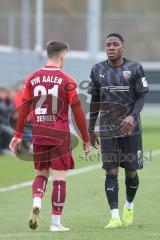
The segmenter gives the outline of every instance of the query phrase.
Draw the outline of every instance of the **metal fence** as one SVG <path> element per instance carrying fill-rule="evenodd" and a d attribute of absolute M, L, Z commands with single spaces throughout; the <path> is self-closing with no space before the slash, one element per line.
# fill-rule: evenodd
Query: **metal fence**
<path fill-rule="evenodd" d="M 102 15 L 100 23 L 99 36 L 99 50 L 103 52 L 105 44 L 105 38 L 108 33 L 113 32 L 119 32 L 123 34 L 126 40 L 126 55 L 133 59 L 141 61 L 159 61 L 160 44 L 159 46 L 160 32 L 159 24 L 160 20 L 160 15 L 150 15 L 146 16 L 136 15 L 130 15 L 114 14 Z M 72 50 L 88 51 L 90 45 L 94 46 L 97 40 L 97 36 L 91 37 L 88 44 L 88 36 L 95 36 L 89 33 L 89 31 L 93 31 L 94 26 L 88 24 L 88 17 L 86 13 L 73 15 L 63 14 L 45 14 L 43 17 L 43 47 L 48 40 L 53 39 L 57 40 L 58 39 L 66 41 L 69 43 Z M 16 15 L 12 14 L 7 16 L 0 14 L 0 45 L 11 46 L 20 49 L 35 49 L 36 41 L 36 16 L 32 14 L 28 19 L 22 19 L 21 15 Z"/>

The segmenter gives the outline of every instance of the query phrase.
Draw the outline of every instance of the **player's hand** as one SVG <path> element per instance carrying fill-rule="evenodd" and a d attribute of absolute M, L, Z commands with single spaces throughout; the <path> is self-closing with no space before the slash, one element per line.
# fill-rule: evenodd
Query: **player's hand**
<path fill-rule="evenodd" d="M 20 148 L 22 141 L 22 139 L 20 138 L 13 137 L 11 140 L 10 144 L 9 145 L 10 150 L 14 153 L 16 153 L 19 148 Z"/>
<path fill-rule="evenodd" d="M 89 154 L 91 150 L 91 146 L 90 142 L 85 143 L 84 141 L 83 143 L 83 148 L 85 155 L 88 155 Z"/>
<path fill-rule="evenodd" d="M 90 141 L 92 146 L 97 149 L 99 148 L 99 141 L 97 135 L 93 132 L 89 132 Z"/>
<path fill-rule="evenodd" d="M 135 121 L 133 116 L 131 115 L 128 116 L 124 119 L 122 120 L 121 125 L 121 132 L 123 135 L 127 135 L 131 133 L 134 123 L 134 121 Z"/>

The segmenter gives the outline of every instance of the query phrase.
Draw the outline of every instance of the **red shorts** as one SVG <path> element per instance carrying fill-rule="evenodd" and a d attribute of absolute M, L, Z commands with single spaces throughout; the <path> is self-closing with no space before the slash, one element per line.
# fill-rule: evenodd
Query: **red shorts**
<path fill-rule="evenodd" d="M 74 162 L 72 157 L 71 146 L 72 145 L 68 144 L 57 146 L 39 145 L 33 144 L 34 156 L 34 165 L 35 169 L 40 170 L 47 169 L 51 168 L 55 170 L 64 170 L 73 169 L 74 167 Z"/>

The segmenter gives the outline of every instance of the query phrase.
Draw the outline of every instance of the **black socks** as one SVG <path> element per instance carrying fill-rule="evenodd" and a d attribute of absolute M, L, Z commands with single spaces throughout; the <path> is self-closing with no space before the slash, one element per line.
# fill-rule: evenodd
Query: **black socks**
<path fill-rule="evenodd" d="M 125 181 L 126 189 L 126 197 L 128 202 L 133 202 L 133 200 L 136 194 L 139 184 L 139 179 L 137 174 L 132 178 L 128 177 L 127 176 Z"/>
<path fill-rule="evenodd" d="M 106 195 L 108 200 L 109 205 L 111 210 L 114 209 L 118 209 L 118 189 L 119 191 L 118 184 L 118 180 L 117 175 L 106 175 L 105 188 Z"/>

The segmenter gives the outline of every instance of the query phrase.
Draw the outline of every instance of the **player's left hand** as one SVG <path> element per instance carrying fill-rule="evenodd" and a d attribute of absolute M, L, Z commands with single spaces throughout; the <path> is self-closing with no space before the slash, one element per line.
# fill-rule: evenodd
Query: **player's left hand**
<path fill-rule="evenodd" d="M 134 124 L 134 120 L 135 121 L 133 116 L 131 115 L 128 116 L 122 120 L 121 125 L 121 132 L 123 135 L 127 135 L 130 134 Z"/>
<path fill-rule="evenodd" d="M 11 140 L 11 141 L 9 145 L 10 150 L 14 153 L 16 153 L 22 142 L 22 139 L 20 138 L 13 137 Z"/>

